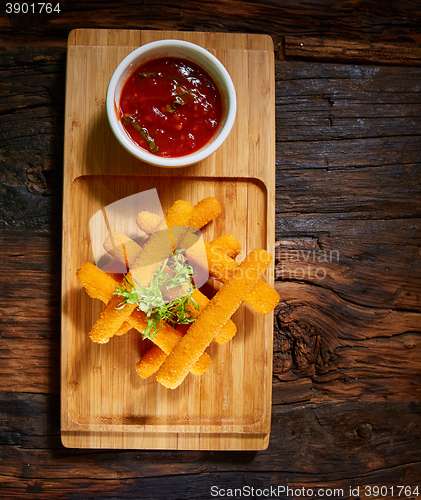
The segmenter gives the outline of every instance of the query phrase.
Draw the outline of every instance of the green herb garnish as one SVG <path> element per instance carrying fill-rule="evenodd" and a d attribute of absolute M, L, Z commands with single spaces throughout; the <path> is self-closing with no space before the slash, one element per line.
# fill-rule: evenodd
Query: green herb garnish
<path fill-rule="evenodd" d="M 182 95 L 188 94 L 192 95 L 196 97 L 193 93 L 188 91 L 185 87 L 181 86 L 177 86 L 176 89 L 176 91 L 179 96 L 184 96 Z"/>
<path fill-rule="evenodd" d="M 151 152 L 155 153 L 159 152 L 159 148 L 156 144 L 154 140 L 150 135 L 147 129 L 146 128 L 141 126 L 135 119 L 130 116 L 126 116 L 124 117 L 123 117 L 122 121 L 124 125 L 131 124 L 135 129 L 135 130 L 139 132 L 142 137 L 148 144 L 151 151 Z"/>
<path fill-rule="evenodd" d="M 170 113 L 174 113 L 176 110 L 176 105 L 178 105 L 183 106 L 187 104 L 181 97 L 177 96 L 176 96 L 174 101 L 171 106 L 171 104 L 167 104 L 166 107 L 166 111 Z"/>
<path fill-rule="evenodd" d="M 166 321 L 173 326 L 190 323 L 196 320 L 189 313 L 187 309 L 191 304 L 198 311 L 200 305 L 191 297 L 195 288 L 192 283 L 193 270 L 181 254 L 182 250 L 177 250 L 172 259 L 166 259 L 162 265 L 155 273 L 151 279 L 149 287 L 143 286 L 135 279 L 136 287 L 126 278 L 122 286 L 117 286 L 114 294 L 123 297 L 123 302 L 117 309 L 121 309 L 127 304 L 137 304 L 138 309 L 146 313 L 147 327 L 142 334 L 143 338 L 153 338 Z"/>
<path fill-rule="evenodd" d="M 154 77 L 159 75 L 159 73 L 157 72 L 148 72 L 144 73 L 137 73 L 138 75 L 144 78 Z"/>

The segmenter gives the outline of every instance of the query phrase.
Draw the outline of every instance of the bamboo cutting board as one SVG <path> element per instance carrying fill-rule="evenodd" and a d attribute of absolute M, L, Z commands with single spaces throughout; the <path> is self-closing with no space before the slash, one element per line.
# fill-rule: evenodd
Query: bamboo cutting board
<path fill-rule="evenodd" d="M 103 345 L 93 343 L 87 335 L 104 306 L 98 301 L 90 299 L 77 280 L 76 271 L 86 261 L 94 262 L 89 230 L 89 221 L 92 215 L 111 203 L 150 189 L 156 189 L 164 212 L 179 198 L 195 204 L 206 196 L 214 196 L 221 202 L 222 214 L 202 231 L 206 242 L 226 233 L 233 233 L 242 245 L 239 263 L 252 248 L 263 248 L 274 254 L 275 136 L 274 99 L 274 55 L 272 39 L 262 35 L 124 30 L 75 30 L 69 36 L 67 59 L 64 175 L 62 291 L 61 424 L 62 442 L 66 447 L 95 448 L 237 450 L 258 450 L 267 448 L 270 431 L 273 331 L 273 315 L 259 315 L 243 304 L 233 317 L 237 327 L 237 335 L 226 345 L 211 344 L 207 351 L 212 359 L 211 367 L 201 378 L 190 374 L 176 390 L 165 389 L 152 377 L 143 381 L 135 372 L 135 365 L 148 346 L 134 330 Z M 190 41 L 202 46 L 218 57 L 230 73 L 236 89 L 238 104 L 236 121 L 229 137 L 220 149 L 209 158 L 193 166 L 176 169 L 158 169 L 136 160 L 119 145 L 108 126 L 105 109 L 105 99 L 108 82 L 115 68 L 128 53 L 146 43 L 165 38 L 175 38 Z M 268 283 L 273 284 L 273 266 L 264 276 Z"/>

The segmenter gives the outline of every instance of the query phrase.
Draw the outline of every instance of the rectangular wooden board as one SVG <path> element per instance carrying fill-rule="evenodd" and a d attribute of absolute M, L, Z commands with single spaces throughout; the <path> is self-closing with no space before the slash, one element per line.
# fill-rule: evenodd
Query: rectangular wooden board
<path fill-rule="evenodd" d="M 156 189 L 164 212 L 179 198 L 195 203 L 207 196 L 215 196 L 223 206 L 221 216 L 203 229 L 203 237 L 207 242 L 225 233 L 233 233 L 243 246 L 238 262 L 253 248 L 263 248 L 274 254 L 275 136 L 274 95 L 274 55 L 272 39 L 262 35 L 124 30 L 76 30 L 69 35 L 67 61 L 64 173 L 62 291 L 61 424 L 62 442 L 66 447 L 89 448 L 240 450 L 258 450 L 267 448 L 270 431 L 273 333 L 273 315 L 262 316 L 244 303 L 233 317 L 238 330 L 233 340 L 225 345 L 211 344 L 207 351 L 213 361 L 209 369 L 201 378 L 190 374 L 178 389 L 166 390 L 152 377 L 144 381 L 135 373 L 135 364 L 150 345 L 134 330 L 103 345 L 92 343 L 87 334 L 104 306 L 97 300 L 90 299 L 77 280 L 75 271 L 86 261 L 95 262 L 90 239 L 89 222 L 94 214 L 109 204 L 147 190 Z M 221 148 L 209 158 L 193 166 L 175 169 L 161 169 L 144 164 L 131 156 L 118 144 L 108 125 L 105 110 L 105 98 L 108 82 L 118 63 L 131 51 L 148 42 L 166 38 L 176 38 L 197 43 L 215 54 L 227 68 L 235 85 L 238 102 L 238 112 L 232 132 Z M 263 276 L 269 284 L 273 284 L 273 267 Z"/>

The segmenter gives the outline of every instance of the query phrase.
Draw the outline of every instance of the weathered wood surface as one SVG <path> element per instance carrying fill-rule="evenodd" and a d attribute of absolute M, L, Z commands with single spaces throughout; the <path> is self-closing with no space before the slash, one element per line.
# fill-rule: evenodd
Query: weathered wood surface
<path fill-rule="evenodd" d="M 211 499 L 211 486 L 230 488 L 279 486 L 342 489 L 334 498 L 351 498 L 348 488 L 361 486 L 359 497 L 366 499 L 364 485 L 421 485 L 420 399 L 421 387 L 421 192 L 420 2 L 357 2 L 290 2 L 145 2 L 139 7 L 136 2 L 66 2 L 59 16 L 0 15 L 0 300 L 0 498 L 114 498 Z M 275 328 L 272 429 L 269 449 L 258 453 L 173 452 L 65 450 L 59 438 L 59 363 L 61 198 L 64 108 L 65 45 L 69 30 L 78 27 L 136 28 L 267 33 L 275 40 L 277 145 L 276 280 L 282 299 L 277 309 Z M 383 498 L 398 498 L 389 489 Z M 284 493 L 277 498 L 292 498 Z"/>

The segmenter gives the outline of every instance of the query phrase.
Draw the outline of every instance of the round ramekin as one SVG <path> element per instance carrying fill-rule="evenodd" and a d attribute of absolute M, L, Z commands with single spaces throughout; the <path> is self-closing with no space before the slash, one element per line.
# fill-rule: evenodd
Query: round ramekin
<path fill-rule="evenodd" d="M 169 168 L 188 166 L 199 162 L 215 152 L 223 143 L 230 133 L 235 120 L 237 104 L 235 89 L 229 73 L 220 61 L 212 54 L 198 45 L 184 41 L 169 39 L 148 43 L 133 51 L 119 64 L 112 76 L 108 86 L 106 101 L 106 108 L 109 124 L 115 136 L 121 145 L 134 156 L 143 162 L 160 167 Z M 133 71 L 142 64 L 159 57 L 176 57 L 195 62 L 210 75 L 220 91 L 223 106 L 221 122 L 213 138 L 201 149 L 189 155 L 169 158 L 157 156 L 139 147 L 129 136 L 125 131 L 118 114 L 119 104 L 122 88 Z"/>

